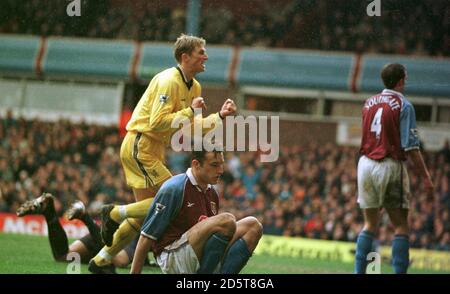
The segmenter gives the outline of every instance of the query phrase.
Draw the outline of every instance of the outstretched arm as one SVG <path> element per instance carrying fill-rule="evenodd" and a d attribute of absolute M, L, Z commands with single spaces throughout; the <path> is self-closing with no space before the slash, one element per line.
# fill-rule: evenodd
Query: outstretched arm
<path fill-rule="evenodd" d="M 140 274 L 142 270 L 146 257 L 154 241 L 154 240 L 151 239 L 145 236 L 141 235 L 138 242 L 134 256 L 131 268 L 130 274 Z"/>

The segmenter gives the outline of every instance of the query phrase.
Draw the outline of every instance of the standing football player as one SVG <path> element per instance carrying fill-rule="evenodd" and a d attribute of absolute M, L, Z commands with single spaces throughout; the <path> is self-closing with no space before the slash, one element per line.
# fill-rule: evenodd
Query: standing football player
<path fill-rule="evenodd" d="M 178 64 L 155 75 L 134 110 L 131 118 L 126 127 L 127 133 L 121 145 L 120 157 L 127 183 L 132 189 L 137 202 L 126 206 L 118 206 L 110 205 L 102 208 L 102 220 L 101 235 L 105 245 L 95 257 L 89 262 L 89 270 L 94 273 L 108 273 L 106 269 L 116 254 L 138 235 L 141 224 L 146 215 L 156 193 L 161 185 L 172 176 L 164 162 L 166 145 L 170 142 L 172 134 L 177 130 L 172 128 L 172 121 L 182 118 L 194 119 L 194 108 L 206 108 L 205 100 L 201 97 L 201 85 L 194 77 L 205 70 L 205 62 L 209 59 L 205 47 L 206 41 L 201 38 L 182 34 L 176 41 L 174 45 L 174 56 Z M 221 124 L 222 119 L 235 113 L 236 106 L 233 100 L 227 99 L 219 111 L 203 119 L 204 125 L 216 127 Z"/>
<path fill-rule="evenodd" d="M 404 66 L 400 64 L 386 64 L 381 71 L 381 77 L 386 88 L 380 93 L 366 100 L 362 112 L 362 140 L 360 150 L 361 157 L 358 163 L 358 203 L 363 212 L 365 221 L 363 231 L 358 235 L 355 259 L 355 273 L 361 274 L 366 273 L 367 257 L 372 248 L 372 244 L 380 217 L 380 211 L 383 207 L 388 214 L 395 231 L 395 236 L 392 242 L 392 262 L 395 273 L 406 273 L 409 265 L 409 243 L 407 218 L 408 214 L 410 192 L 409 181 L 405 161 L 409 158 L 418 174 L 422 175 L 424 186 L 429 196 L 433 195 L 434 186 L 419 149 L 419 141 L 417 133 L 415 111 L 413 106 L 403 95 L 407 74 Z"/>

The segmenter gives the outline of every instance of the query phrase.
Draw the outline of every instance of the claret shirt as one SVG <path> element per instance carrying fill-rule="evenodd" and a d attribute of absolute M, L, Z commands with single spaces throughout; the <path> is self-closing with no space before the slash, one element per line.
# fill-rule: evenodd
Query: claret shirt
<path fill-rule="evenodd" d="M 177 175 L 171 178 L 164 183 L 157 193 L 142 227 L 141 234 L 156 241 L 152 251 L 156 257 L 163 251 L 165 247 L 177 240 L 194 225 L 206 217 L 214 216 L 218 213 L 219 205 L 219 198 L 217 192 L 213 185 L 208 185 L 206 191 L 202 191 L 192 173 L 190 167 L 185 173 Z"/>
<path fill-rule="evenodd" d="M 419 148 L 419 143 L 416 124 L 415 110 L 411 103 L 400 93 L 389 89 L 385 89 L 380 93 L 366 100 L 362 112 L 362 130 L 363 134 L 361 143 L 360 154 L 364 155 L 375 160 L 381 160 L 387 156 L 396 160 L 406 160 L 405 151 Z"/>

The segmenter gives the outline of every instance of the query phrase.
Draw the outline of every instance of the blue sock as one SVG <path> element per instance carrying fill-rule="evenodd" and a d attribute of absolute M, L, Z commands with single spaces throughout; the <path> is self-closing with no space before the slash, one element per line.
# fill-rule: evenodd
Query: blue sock
<path fill-rule="evenodd" d="M 403 274 L 407 273 L 407 271 L 409 264 L 409 237 L 406 235 L 395 235 L 394 239 L 392 243 L 392 264 L 394 268 L 394 272 L 397 274 Z"/>
<path fill-rule="evenodd" d="M 246 264 L 251 256 L 251 254 L 248 249 L 247 245 L 244 239 L 240 238 L 230 247 L 225 257 L 224 262 L 221 269 L 221 274 L 238 274 Z"/>
<path fill-rule="evenodd" d="M 217 267 L 223 256 L 227 246 L 230 240 L 229 238 L 218 233 L 212 234 L 206 242 L 203 249 L 203 255 L 200 262 L 200 266 L 197 272 L 199 274 L 212 274 Z"/>
<path fill-rule="evenodd" d="M 359 235 L 357 239 L 357 243 L 355 257 L 355 273 L 358 274 L 365 274 L 366 272 L 367 262 L 367 257 L 370 252 L 371 252 L 374 235 L 374 234 L 366 230 L 363 230 Z"/>

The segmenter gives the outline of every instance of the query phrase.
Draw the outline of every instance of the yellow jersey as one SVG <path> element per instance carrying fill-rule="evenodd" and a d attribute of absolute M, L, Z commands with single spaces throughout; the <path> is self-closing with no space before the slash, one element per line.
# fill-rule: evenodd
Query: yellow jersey
<path fill-rule="evenodd" d="M 183 117 L 187 117 L 192 121 L 194 114 L 191 107 L 192 101 L 196 97 L 201 96 L 201 87 L 198 81 L 194 78 L 191 82 L 185 81 L 183 73 L 179 67 L 172 67 L 159 73 L 151 80 L 149 85 L 134 110 L 131 118 L 125 129 L 130 132 L 139 132 L 165 144 L 169 144 L 171 136 L 176 130 L 170 127 L 173 120 Z M 203 119 L 203 122 L 215 127 L 222 122 L 217 112 Z"/>

